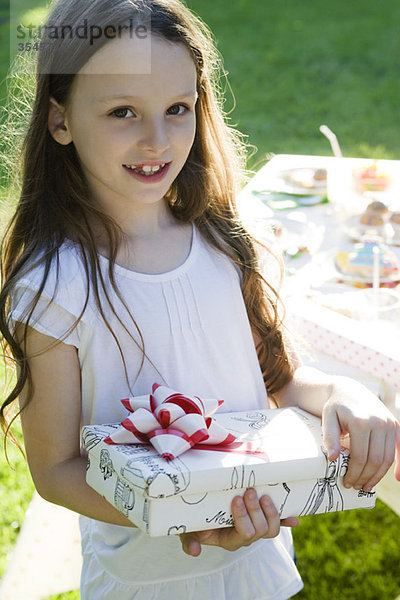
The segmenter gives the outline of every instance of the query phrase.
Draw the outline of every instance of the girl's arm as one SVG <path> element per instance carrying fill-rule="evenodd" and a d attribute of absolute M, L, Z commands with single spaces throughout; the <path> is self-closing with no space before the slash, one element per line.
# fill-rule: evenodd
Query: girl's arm
<path fill-rule="evenodd" d="M 291 381 L 272 397 L 279 407 L 297 406 L 322 418 L 324 444 L 331 460 L 337 457 L 341 446 L 347 444 L 343 437 L 349 434 L 351 458 L 348 471 L 344 480 L 344 486 L 370 491 L 386 473 L 396 456 L 395 476 L 400 482 L 400 424 L 380 400 L 363 385 L 349 377 L 328 375 L 314 368 L 303 366 L 297 368 Z"/>
<path fill-rule="evenodd" d="M 49 501 L 95 519 L 119 525 L 135 526 L 88 485 L 85 480 L 87 460 L 80 455 L 81 384 L 79 363 L 76 347 L 62 343 L 58 343 L 51 347 L 55 340 L 30 328 L 27 343 L 27 354 L 32 376 L 33 388 L 33 397 L 26 407 L 22 410 L 21 419 L 25 445 L 28 461 L 33 480 L 40 495 Z M 26 396 L 26 390 L 21 394 L 20 405 L 24 407 Z"/>

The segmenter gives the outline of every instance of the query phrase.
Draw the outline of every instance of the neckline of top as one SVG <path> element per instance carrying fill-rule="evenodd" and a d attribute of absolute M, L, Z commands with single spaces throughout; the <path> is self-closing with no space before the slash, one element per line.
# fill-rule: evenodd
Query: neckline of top
<path fill-rule="evenodd" d="M 135 271 L 117 264 L 114 265 L 115 273 L 121 274 L 123 276 L 132 279 L 151 282 L 157 282 L 170 280 L 178 277 L 188 270 L 197 252 L 198 240 L 198 235 L 194 223 L 192 223 L 192 235 L 191 246 L 188 254 L 183 263 L 172 269 L 165 272 L 152 274 Z M 103 255 L 99 254 L 100 261 L 104 264 L 109 263 L 109 259 Z"/>

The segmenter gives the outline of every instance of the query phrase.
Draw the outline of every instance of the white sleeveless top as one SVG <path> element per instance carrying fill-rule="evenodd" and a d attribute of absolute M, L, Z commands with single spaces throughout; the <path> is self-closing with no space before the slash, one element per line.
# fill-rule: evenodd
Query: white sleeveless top
<path fill-rule="evenodd" d="M 86 279 L 81 260 L 73 243 L 65 244 L 60 253 L 59 269 L 51 271 L 31 324 L 40 332 L 61 339 L 78 348 L 82 380 L 82 424 L 97 424 L 121 421 L 127 414 L 119 399 L 132 395 L 147 394 L 154 382 L 163 383 L 176 390 L 205 397 L 217 397 L 225 400 L 220 410 L 227 412 L 268 407 L 268 401 L 240 286 L 240 272 L 230 259 L 210 247 L 193 226 L 192 249 L 183 264 L 169 272 L 160 274 L 137 273 L 117 265 L 115 269 L 116 282 L 144 340 L 146 356 L 139 374 L 141 362 L 140 337 L 122 302 L 110 290 L 110 299 L 115 308 L 115 315 L 102 295 L 102 307 L 123 349 L 129 380 L 128 385 L 118 347 L 99 314 L 92 295 L 77 327 L 65 336 L 67 330 L 81 313 L 84 305 Z M 81 600 L 152 600 L 225 600 L 286 599 L 298 592 L 303 585 L 293 562 L 290 530 L 283 528 L 278 538 L 259 541 L 249 547 L 231 553 L 215 547 L 204 546 L 199 557 L 190 557 L 183 553 L 179 537 L 151 538 L 137 529 L 112 525 L 81 516 L 83 563 Z M 13 299 L 12 320 L 25 320 L 27 306 L 40 281 L 42 269 L 38 268 L 21 279 Z M 108 260 L 100 256 L 104 276 L 107 281 Z"/>

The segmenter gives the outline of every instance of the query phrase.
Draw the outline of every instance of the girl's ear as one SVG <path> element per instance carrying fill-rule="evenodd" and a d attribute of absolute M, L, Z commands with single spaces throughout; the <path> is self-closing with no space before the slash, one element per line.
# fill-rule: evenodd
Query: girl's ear
<path fill-rule="evenodd" d="M 50 97 L 49 111 L 48 118 L 48 128 L 51 135 L 55 141 L 63 145 L 67 145 L 72 142 L 72 137 L 66 123 L 65 112 L 64 108 L 56 102 L 56 100 L 52 97 Z"/>

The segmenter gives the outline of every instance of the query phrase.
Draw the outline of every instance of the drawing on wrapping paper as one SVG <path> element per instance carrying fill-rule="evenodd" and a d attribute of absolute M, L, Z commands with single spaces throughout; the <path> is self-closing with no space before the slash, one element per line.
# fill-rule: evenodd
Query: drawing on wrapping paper
<path fill-rule="evenodd" d="M 137 457 L 128 461 L 121 469 L 121 475 L 130 483 L 136 487 L 146 490 L 149 497 L 154 498 L 159 498 L 168 497 L 179 494 L 186 490 L 190 482 L 190 473 L 184 462 L 178 458 L 164 464 L 158 455 L 154 456 L 147 456 Z M 150 470 L 151 474 L 147 475 L 146 470 Z"/>
<path fill-rule="evenodd" d="M 287 484 L 288 483 L 282 482 L 284 483 L 268 484 L 268 487 L 273 487 L 278 489 L 282 493 L 278 499 L 278 493 L 274 490 L 274 503 L 280 515 L 282 515 L 283 511 L 291 490 Z M 279 508 L 278 506 L 279 503 Z"/>
<path fill-rule="evenodd" d="M 376 494 L 376 492 L 366 492 L 362 489 L 361 488 L 358 492 L 357 496 L 360 498 L 364 497 L 371 498 L 375 496 Z"/>
<path fill-rule="evenodd" d="M 135 456 L 141 454 L 148 454 L 157 455 L 156 451 L 148 445 L 144 444 L 126 444 L 128 445 L 120 444 L 122 445 L 117 445 L 113 447 L 114 452 L 122 454 L 126 456 Z"/>
<path fill-rule="evenodd" d="M 234 520 L 231 514 L 227 515 L 226 511 L 220 510 L 217 513 L 210 517 L 205 517 L 205 522 L 209 524 L 213 523 L 217 525 L 226 527 L 230 526 L 234 526 Z"/>
<path fill-rule="evenodd" d="M 82 435 L 82 442 L 84 446 L 86 451 L 89 452 L 96 446 L 106 437 L 110 434 L 109 429 L 104 428 L 101 426 L 93 426 L 91 431 L 87 429 L 84 429 Z M 118 425 L 113 424 L 108 426 L 117 429 Z"/>
<path fill-rule="evenodd" d="M 113 464 L 111 459 L 109 451 L 106 449 L 102 449 L 100 453 L 100 459 L 99 466 L 100 470 L 103 475 L 103 477 L 104 481 L 111 477 L 113 473 L 114 467 L 113 469 Z"/>
<path fill-rule="evenodd" d="M 246 465 L 242 465 L 237 467 L 235 466 L 232 471 L 231 478 L 231 489 L 239 489 L 253 487 L 256 485 L 256 480 L 254 470 L 251 470 L 247 477 L 246 472 Z"/>
<path fill-rule="evenodd" d="M 134 490 L 117 476 L 117 480 L 114 492 L 114 503 L 115 507 L 127 517 L 129 513 L 134 507 L 135 501 L 135 497 Z"/>
<path fill-rule="evenodd" d="M 287 484 L 288 483 L 283 483 L 282 486 L 284 489 L 286 493 L 283 502 L 280 507 L 278 512 L 279 512 L 280 516 L 283 512 L 283 510 L 289 495 L 291 490 Z"/>
<path fill-rule="evenodd" d="M 145 524 L 147 533 L 149 532 L 149 500 L 146 498 L 144 498 L 142 520 Z"/>
<path fill-rule="evenodd" d="M 262 429 L 270 422 L 270 418 L 266 415 L 262 413 L 258 412 L 248 413 L 247 412 L 246 417 L 232 417 L 232 421 L 239 421 L 248 423 L 250 428 L 258 430 Z"/>
<path fill-rule="evenodd" d="M 186 525 L 181 525 L 179 526 L 171 526 L 168 530 L 167 534 L 168 536 L 173 535 L 179 535 L 185 533 L 186 533 L 187 528 Z"/>
<path fill-rule="evenodd" d="M 247 476 L 246 471 L 246 465 L 241 465 L 241 466 L 233 468 L 231 476 L 231 489 L 240 489 L 254 487 L 256 486 L 256 479 L 254 470 L 252 468 Z M 274 496 L 277 507 L 279 514 L 282 514 L 285 505 L 291 490 L 287 484 L 288 483 L 278 483 L 274 484 L 267 484 L 268 487 L 281 488 L 281 494 L 278 499 L 278 492 L 275 490 Z"/>
<path fill-rule="evenodd" d="M 186 504 L 191 505 L 200 504 L 208 496 L 208 492 L 206 492 L 206 493 L 199 497 L 197 497 L 193 494 L 185 498 L 181 495 L 181 500 Z"/>
<path fill-rule="evenodd" d="M 304 507 L 298 516 L 304 516 L 335 511 L 340 511 L 344 510 L 344 500 L 338 485 L 338 478 L 344 476 L 347 472 L 349 460 L 349 453 L 342 451 L 337 459 L 330 461 L 326 456 L 326 467 L 325 476 L 317 480 L 313 487 Z"/>

